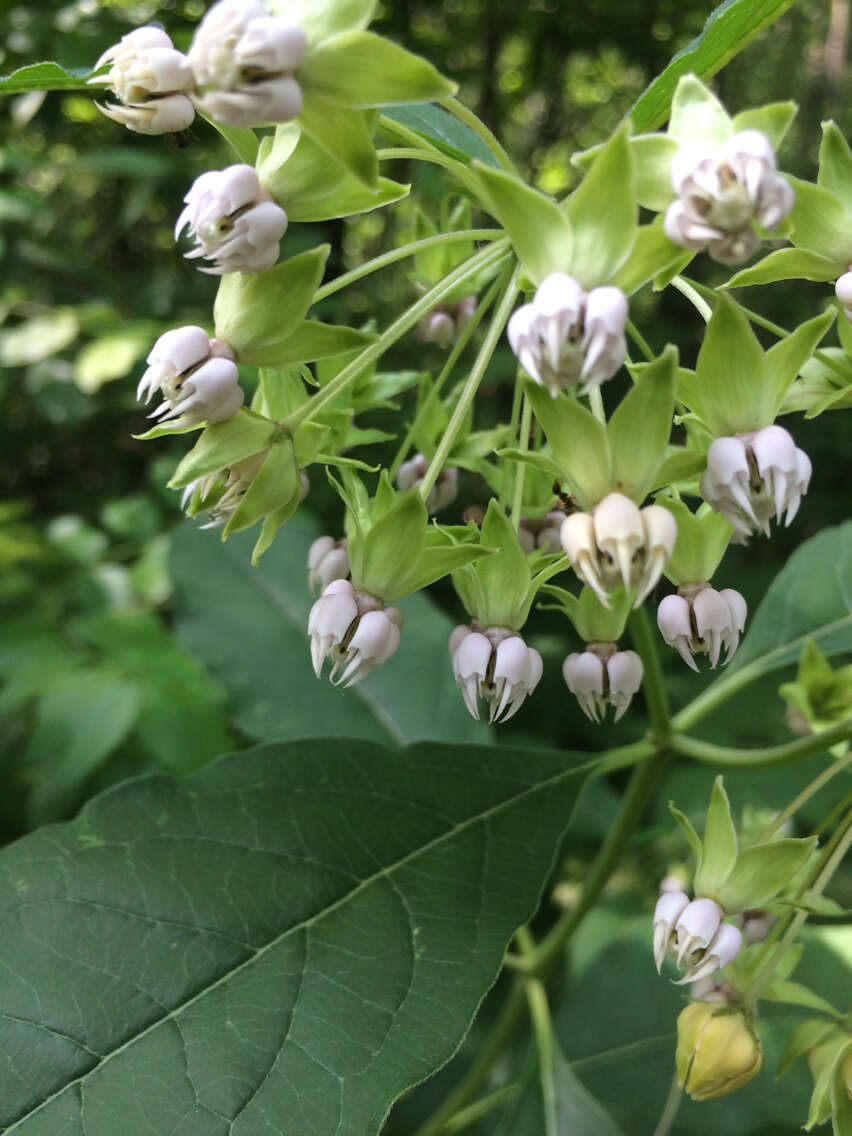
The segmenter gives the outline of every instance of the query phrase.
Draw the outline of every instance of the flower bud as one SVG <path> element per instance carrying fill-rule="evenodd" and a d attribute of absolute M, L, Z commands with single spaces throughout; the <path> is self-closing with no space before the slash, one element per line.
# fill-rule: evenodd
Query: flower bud
<path fill-rule="evenodd" d="M 326 657 L 332 658 L 332 668 L 329 677 L 332 682 L 345 688 L 360 682 L 373 668 L 389 660 L 398 649 L 402 624 L 402 614 L 397 607 L 385 607 L 382 601 L 354 587 L 349 580 L 337 579 L 329 584 L 311 609 L 308 623 L 313 667 L 319 679 Z"/>
<path fill-rule="evenodd" d="M 509 321 L 507 332 L 510 344 L 521 365 L 535 382 L 547 388 L 553 397 L 564 387 L 580 387 L 580 394 L 597 387 L 615 374 L 626 358 L 626 342 L 624 336 L 627 314 L 627 299 L 619 289 L 612 287 L 597 288 L 586 294 L 575 279 L 563 273 L 553 273 L 540 284 L 532 302 L 516 310 Z"/>
<path fill-rule="evenodd" d="M 715 511 L 724 516 L 739 534 L 747 536 L 753 533 L 769 534 L 769 523 L 772 516 L 780 523 L 783 515 L 785 527 L 793 521 L 810 481 L 812 467 L 807 455 L 797 447 L 789 433 L 780 426 L 770 425 L 758 431 L 714 439 L 708 452 L 706 469 L 699 482 L 702 495 Z"/>
<path fill-rule="evenodd" d="M 742 1087 L 756 1075 L 762 1064 L 762 1052 L 759 1038 L 741 1010 L 720 1009 L 707 1002 L 693 1002 L 680 1013 L 677 1023 L 678 1040 L 675 1058 L 679 1085 L 696 1101 L 723 1097 Z"/>
<path fill-rule="evenodd" d="M 712 669 L 717 666 L 723 647 L 725 651 L 725 664 L 730 661 L 736 651 L 747 614 L 746 600 L 733 589 L 714 590 L 706 583 L 680 587 L 677 595 L 666 596 L 659 605 L 657 615 L 658 626 L 665 642 L 676 649 L 688 666 L 697 672 L 698 668 L 693 658 L 694 654 L 707 653 Z"/>
<path fill-rule="evenodd" d="M 290 121 L 302 110 L 302 91 L 293 74 L 303 60 L 307 44 L 304 32 L 287 18 L 271 16 L 260 0 L 221 0 L 209 9 L 196 30 L 189 54 L 197 85 L 196 103 L 214 118 L 231 126 L 242 127 Z"/>
<path fill-rule="evenodd" d="M 434 514 L 453 503 L 458 494 L 458 470 L 453 466 L 441 470 L 426 499 L 426 506 L 429 513 Z M 403 492 L 420 487 L 428 468 L 428 462 L 423 454 L 418 453 L 411 459 L 400 466 L 397 476 L 397 486 Z"/>
<path fill-rule="evenodd" d="M 98 59 L 96 69 L 107 63 L 112 65 L 107 73 L 88 79 L 89 84 L 104 85 L 122 104 L 96 105 L 103 114 L 136 132 L 149 135 L 177 132 L 187 129 L 194 119 L 194 108 L 187 95 L 194 87 L 194 77 L 187 58 L 175 49 L 167 34 L 157 27 L 142 27 L 125 36 Z"/>
<path fill-rule="evenodd" d="M 639 656 L 633 651 L 618 651 L 614 643 L 601 644 L 588 644 L 586 652 L 570 654 L 563 663 L 563 676 L 570 692 L 576 696 L 583 712 L 591 721 L 598 723 L 603 719 L 608 705 L 614 708 L 614 721 L 618 721 L 626 713 L 633 696 L 640 688 L 644 669 Z"/>
<path fill-rule="evenodd" d="M 312 543 L 309 550 L 308 559 L 309 585 L 312 591 L 316 592 L 318 588 L 324 591 L 327 586 L 336 580 L 347 579 L 350 574 L 350 568 L 345 539 L 337 542 L 331 536 L 322 536 Z"/>
<path fill-rule="evenodd" d="M 668 208 L 664 222 L 664 229 L 669 239 L 685 248 L 697 250 L 708 247 L 711 256 L 726 264 L 739 263 L 757 251 L 761 243 L 751 224 L 755 221 L 770 229 L 778 225 L 793 207 L 793 192 L 788 183 L 776 173 L 775 155 L 768 138 L 758 131 L 748 130 L 734 135 L 718 148 L 695 145 L 681 147 L 671 163 L 672 185 L 678 197 Z"/>
<path fill-rule="evenodd" d="M 466 708 L 475 719 L 479 720 L 478 697 L 483 699 L 489 704 L 489 723 L 507 722 L 517 712 L 525 699 L 534 690 L 541 678 L 543 669 L 541 657 L 535 649 L 528 648 L 521 637 L 508 628 L 488 627 L 481 631 L 476 627 L 457 627 L 450 637 L 450 651 L 455 680 L 461 688 Z"/>
<path fill-rule="evenodd" d="M 188 260 L 200 257 L 215 262 L 215 266 L 201 269 L 205 273 L 216 275 L 236 272 L 259 273 L 272 266 L 278 258 L 280 241 L 287 228 L 287 214 L 271 198 L 260 182 L 257 173 L 250 165 L 237 164 L 220 171 L 209 171 L 195 180 L 184 200 L 186 204 L 175 225 L 175 240 L 187 226 L 196 243 L 196 248 L 185 255 Z"/>

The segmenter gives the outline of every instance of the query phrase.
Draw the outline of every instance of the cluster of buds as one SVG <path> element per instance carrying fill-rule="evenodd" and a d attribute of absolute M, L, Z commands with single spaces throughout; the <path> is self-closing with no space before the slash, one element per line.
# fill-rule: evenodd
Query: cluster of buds
<path fill-rule="evenodd" d="M 561 511 L 551 511 L 542 518 L 537 519 L 521 516 L 518 531 L 518 541 L 525 553 L 529 554 L 536 549 L 553 554 L 561 553 L 561 544 L 560 535 L 562 523 L 565 519 L 565 513 Z"/>
<path fill-rule="evenodd" d="M 176 221 L 175 240 L 187 226 L 197 246 L 185 255 L 188 259 L 202 258 L 215 262 L 213 267 L 200 268 L 202 272 L 214 275 L 233 273 L 260 273 L 274 265 L 279 255 L 279 243 L 287 228 L 288 220 L 285 211 L 275 203 L 262 185 L 254 168 L 245 164 L 237 164 L 220 171 L 209 171 L 196 178 L 184 199 L 185 207 Z"/>
<path fill-rule="evenodd" d="M 181 425 L 213 424 L 231 418 L 243 404 L 244 394 L 238 382 L 239 374 L 232 351 L 222 340 L 210 338 L 200 327 L 190 325 L 164 333 L 155 343 L 147 359 L 148 366 L 138 385 L 137 398 L 149 403 L 153 395 L 159 391 L 165 401 L 149 416 L 162 422 L 179 419 Z"/>
<path fill-rule="evenodd" d="M 686 975 L 675 984 L 691 983 L 712 975 L 732 962 L 740 952 L 744 937 L 737 927 L 723 921 L 726 912 L 713 900 L 702 896 L 691 900 L 683 891 L 666 891 L 660 897 L 655 908 L 653 924 L 653 943 L 655 964 L 659 973 L 667 954 L 674 958 L 681 969 L 686 968 Z"/>
<path fill-rule="evenodd" d="M 191 482 L 184 489 L 180 506 L 185 510 L 196 496 L 203 503 L 219 486 L 223 486 L 221 494 L 207 513 L 206 523 L 200 527 L 204 529 L 220 527 L 226 524 L 238 507 L 242 499 L 258 473 L 269 451 L 265 450 Z"/>
<path fill-rule="evenodd" d="M 403 619 L 400 610 L 355 587 L 348 579 L 336 579 L 328 585 L 311 608 L 308 624 L 312 662 L 316 675 L 320 678 L 326 657 L 333 661 L 329 678 L 334 684 L 349 687 L 359 682 L 375 667 L 388 661 L 398 649 Z"/>
<path fill-rule="evenodd" d="M 597 387 L 616 373 L 626 358 L 625 330 L 628 306 L 624 292 L 613 286 L 596 288 L 586 293 L 575 279 L 564 273 L 552 273 L 540 284 L 533 300 L 515 311 L 508 323 L 507 333 L 511 347 L 524 369 L 535 382 L 547 388 L 554 398 L 562 388 L 579 388 L 580 394 Z"/>
<path fill-rule="evenodd" d="M 135 132 L 147 135 L 157 135 L 186 130 L 194 120 L 194 107 L 188 96 L 194 85 L 194 78 L 188 58 L 175 49 L 169 36 L 160 27 L 146 26 L 131 32 L 100 56 L 95 65 L 96 70 L 109 63 L 109 72 L 90 78 L 89 83 L 104 86 L 119 100 L 119 104 L 97 105 L 99 110 L 108 117 Z"/>
<path fill-rule="evenodd" d="M 595 723 L 602 722 L 608 706 L 612 706 L 616 723 L 626 713 L 633 696 L 640 689 L 643 676 L 643 665 L 637 653 L 631 650 L 619 651 L 615 643 L 588 643 L 583 653 L 573 653 L 566 658 L 563 665 L 563 676 L 570 692 L 575 695 L 584 714 Z"/>
<path fill-rule="evenodd" d="M 662 506 L 650 505 L 640 510 L 633 501 L 620 493 L 609 493 L 589 514 L 580 512 L 567 516 L 562 523 L 560 534 L 562 546 L 576 573 L 595 593 L 605 607 L 610 608 L 609 592 L 623 585 L 626 590 L 636 589 L 635 606 L 639 606 L 658 581 L 674 547 L 677 535 L 677 526 L 672 514 Z"/>
<path fill-rule="evenodd" d="M 331 536 L 325 535 L 318 538 L 310 546 L 308 556 L 308 573 L 309 585 L 312 592 L 323 591 L 334 581 L 348 578 L 351 570 L 347 548 L 347 543 L 345 539 L 337 541 Z"/>
<path fill-rule="evenodd" d="M 700 491 L 705 500 L 728 521 L 740 536 L 762 533 L 768 537 L 771 516 L 788 527 L 797 513 L 802 497 L 807 491 L 812 471 L 811 463 L 804 451 L 796 446 L 790 434 L 779 425 L 770 425 L 760 430 L 715 439 L 710 446 L 707 457 L 707 467 L 701 478 Z"/>
<path fill-rule="evenodd" d="M 476 309 L 477 297 L 472 295 L 463 298 L 455 303 L 445 303 L 437 306 L 417 323 L 413 333 L 416 340 L 422 343 L 435 343 L 444 348 L 448 347 L 464 329 L 470 321 Z"/>
<path fill-rule="evenodd" d="M 271 16 L 260 0 L 221 0 L 207 12 L 197 29 L 188 56 L 197 88 L 195 101 L 203 111 L 219 121 L 235 127 L 249 127 L 269 123 L 290 121 L 302 110 L 302 92 L 294 73 L 303 60 L 307 45 L 304 31 L 287 18 Z"/>
<path fill-rule="evenodd" d="M 707 248 L 713 258 L 725 264 L 738 264 L 753 254 L 760 248 L 760 239 L 752 226 L 755 220 L 767 229 L 774 229 L 792 209 L 794 191 L 776 171 L 776 158 L 769 139 L 759 131 L 747 130 L 734 135 L 718 149 L 700 145 L 685 146 L 674 156 L 671 172 L 673 188 L 678 197 L 668 208 L 664 224 L 666 234 L 676 245 L 695 250 Z"/>
<path fill-rule="evenodd" d="M 697 672 L 698 668 L 693 658 L 694 654 L 707 654 L 712 669 L 716 667 L 724 647 L 726 664 L 733 657 L 744 629 L 747 612 L 746 600 L 734 589 L 715 590 L 706 583 L 698 583 L 679 587 L 677 594 L 666 596 L 659 605 L 657 615 L 658 626 L 666 644 L 675 648 L 689 667 Z"/>
<path fill-rule="evenodd" d="M 475 620 L 473 626 L 457 626 L 450 636 L 449 647 L 455 680 L 461 688 L 465 706 L 475 719 L 479 719 L 478 699 L 482 698 L 489 705 L 489 722 L 506 722 L 519 710 L 525 699 L 536 687 L 543 673 L 543 664 L 540 654 L 534 649 L 528 647 L 517 632 L 501 627 L 481 627 Z"/>
<path fill-rule="evenodd" d="M 434 514 L 447 507 L 455 501 L 458 493 L 458 470 L 454 467 L 445 467 L 438 475 L 426 499 L 426 506 L 429 513 Z M 429 465 L 428 461 L 422 453 L 418 453 L 411 459 L 400 466 L 397 476 L 397 487 L 404 492 L 418 488 L 422 484 Z"/>

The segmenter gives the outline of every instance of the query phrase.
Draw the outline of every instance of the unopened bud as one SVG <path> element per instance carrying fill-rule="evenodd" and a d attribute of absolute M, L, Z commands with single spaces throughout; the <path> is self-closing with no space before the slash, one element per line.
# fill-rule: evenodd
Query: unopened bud
<path fill-rule="evenodd" d="M 759 1038 L 742 1011 L 717 1007 L 707 1002 L 695 1002 L 687 1006 L 678 1016 L 676 1062 L 679 1085 L 696 1101 L 723 1097 L 744 1086 L 757 1074 L 762 1064 L 762 1053 Z"/>

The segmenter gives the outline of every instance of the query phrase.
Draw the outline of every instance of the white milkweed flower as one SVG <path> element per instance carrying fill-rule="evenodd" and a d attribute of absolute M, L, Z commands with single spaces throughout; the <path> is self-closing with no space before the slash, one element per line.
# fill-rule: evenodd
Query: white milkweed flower
<path fill-rule="evenodd" d="M 784 517 L 785 527 L 790 525 L 808 488 L 812 471 L 811 463 L 805 452 L 796 446 L 790 434 L 781 426 L 771 425 L 760 430 L 715 439 L 710 446 L 707 457 L 707 467 L 700 481 L 701 494 L 714 510 L 725 517 L 739 535 L 748 536 L 754 533 L 769 535 L 770 518 L 774 515 L 779 524 Z"/>
<path fill-rule="evenodd" d="M 653 922 L 653 939 L 655 964 L 659 973 L 666 955 L 674 956 L 680 969 L 686 968 L 686 974 L 675 983 L 681 985 L 702 980 L 728 965 L 738 955 L 742 945 L 742 936 L 737 927 L 723 921 L 726 912 L 714 901 L 705 897 L 698 897 L 690 901 L 683 891 L 663 893 L 657 902 Z"/>
<path fill-rule="evenodd" d="M 308 44 L 304 31 L 290 19 L 271 15 L 260 0 L 221 0 L 210 8 L 197 28 L 188 56 L 197 84 L 195 99 L 198 106 L 216 120 L 239 128 L 293 120 L 302 110 L 302 90 L 294 74 L 303 59 Z"/>
<path fill-rule="evenodd" d="M 604 606 L 609 607 L 609 592 L 620 586 L 637 590 L 635 606 L 639 606 L 656 584 L 673 550 L 677 535 L 677 526 L 672 514 L 662 506 L 650 505 L 640 510 L 633 501 L 620 493 L 609 493 L 589 514 L 578 512 L 565 517 L 560 532 L 562 546 L 578 576 L 594 591 Z"/>
<path fill-rule="evenodd" d="M 336 579 L 328 585 L 309 612 L 308 631 L 311 642 L 311 657 L 316 676 L 320 678 L 326 658 L 331 658 L 332 666 L 329 677 L 334 684 L 349 687 L 359 682 L 375 667 L 388 661 L 398 649 L 403 618 L 399 608 L 384 605 L 382 601 L 354 587 L 348 579 Z"/>
<path fill-rule="evenodd" d="M 200 271 L 214 275 L 233 273 L 259 273 L 271 267 L 278 258 L 280 241 L 286 231 L 288 223 L 286 212 L 274 202 L 262 185 L 254 168 L 244 164 L 237 164 L 220 171 L 208 171 L 196 179 L 184 199 L 185 207 L 177 219 L 174 234 L 176 240 L 187 226 L 197 246 L 184 256 L 188 259 L 202 258 L 215 262 L 213 267 L 202 267 Z"/>
<path fill-rule="evenodd" d="M 206 522 L 199 527 L 206 529 L 224 526 L 230 520 L 262 466 L 268 454 L 268 450 L 263 450 L 220 470 L 216 471 L 190 482 L 184 489 L 180 506 L 185 510 L 197 492 L 200 501 L 204 501 L 221 485 L 221 494 L 206 514 Z"/>
<path fill-rule="evenodd" d="M 426 498 L 425 504 L 429 513 L 434 514 L 447 507 L 456 500 L 458 493 L 458 470 L 454 467 L 446 467 L 439 473 L 432 488 Z M 404 492 L 419 487 L 423 482 L 429 463 L 423 454 L 419 453 L 400 466 L 396 479 L 398 488 Z"/>
<path fill-rule="evenodd" d="M 194 107 L 188 96 L 194 85 L 193 73 L 186 56 L 174 49 L 171 39 L 162 29 L 147 25 L 127 35 L 101 55 L 96 64 L 96 69 L 108 63 L 111 70 L 89 80 L 89 84 L 102 85 L 114 94 L 121 104 L 96 104 L 102 113 L 137 133 L 152 135 L 183 131 L 190 126 L 194 118 Z"/>
<path fill-rule="evenodd" d="M 638 654 L 632 651 L 619 651 L 614 643 L 590 643 L 584 652 L 570 654 L 563 663 L 563 676 L 570 692 L 575 695 L 583 712 L 592 722 L 599 723 L 604 719 L 608 705 L 614 708 L 614 721 L 619 721 L 626 712 L 635 693 L 640 689 L 643 675 L 643 666 Z"/>
<path fill-rule="evenodd" d="M 759 131 L 747 130 L 737 133 L 718 148 L 699 145 L 684 146 L 675 155 L 671 166 L 672 185 L 678 197 L 668 208 L 664 223 L 665 234 L 675 243 L 689 249 L 699 250 L 707 247 L 711 256 L 722 263 L 735 264 L 746 259 L 760 248 L 760 239 L 751 224 L 755 220 L 767 229 L 775 228 L 793 207 L 793 190 L 776 171 L 775 153 L 767 137 Z"/>
<path fill-rule="evenodd" d="M 596 288 L 587 294 L 575 279 L 564 273 L 553 273 L 540 283 L 533 300 L 515 311 L 508 323 L 507 334 L 511 347 L 524 369 L 536 383 L 547 388 L 553 398 L 565 387 L 579 387 L 580 393 L 586 393 L 614 375 L 626 358 L 625 330 L 628 306 L 624 293 L 612 286 Z"/>
<path fill-rule="evenodd" d="M 679 587 L 678 593 L 664 597 L 657 610 L 657 623 L 666 644 L 675 648 L 691 670 L 699 670 L 692 655 L 703 653 L 708 655 L 711 668 L 717 667 L 723 647 L 725 652 L 725 663 L 729 662 L 736 651 L 747 615 L 746 600 L 734 589 L 715 590 L 705 583 Z"/>
<path fill-rule="evenodd" d="M 842 307 L 843 312 L 846 319 L 852 322 L 852 271 L 849 271 L 844 274 L 836 281 L 835 290 L 836 296 Z"/>
<path fill-rule="evenodd" d="M 309 585 L 312 591 L 323 590 L 333 581 L 348 578 L 350 574 L 350 565 L 347 550 L 347 543 L 345 539 L 337 541 L 331 536 L 325 535 L 316 539 L 309 548 L 308 563 Z"/>
<path fill-rule="evenodd" d="M 179 419 L 181 425 L 195 425 L 205 420 L 209 425 L 232 417 L 243 404 L 244 394 L 238 383 L 239 373 L 231 350 L 222 340 L 209 338 L 202 328 L 191 325 L 164 333 L 155 343 L 147 358 L 148 366 L 138 385 L 137 398 L 149 403 L 153 395 L 159 392 L 164 400 L 150 416 L 162 422 Z"/>
<path fill-rule="evenodd" d="M 515 631 L 500 627 L 481 627 L 475 621 L 473 626 L 458 626 L 451 635 L 449 646 L 455 680 L 461 688 L 465 706 L 475 719 L 479 719 L 478 699 L 482 698 L 489 705 L 489 723 L 506 722 L 519 710 L 526 697 L 533 692 L 543 674 L 543 663 L 540 655 L 535 649 L 527 647 L 523 639 Z"/>

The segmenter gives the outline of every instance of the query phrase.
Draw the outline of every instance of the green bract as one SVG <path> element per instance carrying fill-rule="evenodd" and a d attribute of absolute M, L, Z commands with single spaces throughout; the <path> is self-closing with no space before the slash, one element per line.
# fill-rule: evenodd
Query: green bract
<path fill-rule="evenodd" d="M 610 595 L 611 608 L 604 608 L 592 589 L 584 585 L 578 597 L 558 586 L 547 584 L 542 587 L 542 592 L 556 600 L 555 604 L 538 603 L 540 609 L 561 611 L 573 624 L 583 643 L 614 643 L 623 635 L 634 600 L 634 594 L 623 589 L 615 589 Z"/>
<path fill-rule="evenodd" d="M 704 503 L 694 514 L 682 501 L 663 495 L 656 497 L 656 503 L 665 507 L 673 514 L 677 523 L 677 538 L 675 547 L 663 573 L 676 587 L 710 581 L 722 559 L 730 541 L 733 530 L 729 523 Z"/>

